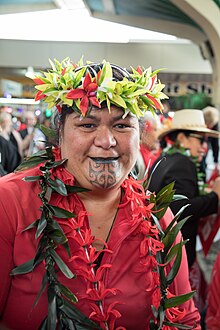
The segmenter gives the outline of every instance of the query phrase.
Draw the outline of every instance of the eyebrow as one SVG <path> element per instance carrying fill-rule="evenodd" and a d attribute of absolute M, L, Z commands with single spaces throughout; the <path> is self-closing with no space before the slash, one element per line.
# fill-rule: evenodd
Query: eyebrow
<path fill-rule="evenodd" d="M 111 116 L 112 120 L 115 121 L 123 119 L 123 120 L 126 118 L 123 118 L 123 114 L 116 116 Z M 83 118 L 87 119 L 86 118 L 95 120 L 99 120 L 99 117 L 93 116 L 94 115 L 89 115 Z"/>

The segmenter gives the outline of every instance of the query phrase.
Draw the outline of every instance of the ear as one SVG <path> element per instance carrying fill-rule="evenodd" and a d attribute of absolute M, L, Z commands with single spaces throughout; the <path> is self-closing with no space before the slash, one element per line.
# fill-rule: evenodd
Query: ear
<path fill-rule="evenodd" d="M 178 132 L 177 139 L 179 142 L 183 142 L 186 138 L 185 134 L 182 132 L 180 132 L 179 134 Z"/>
<path fill-rule="evenodd" d="M 183 148 L 184 147 L 185 147 L 186 142 L 187 140 L 186 135 L 182 132 L 180 132 L 177 136 L 177 140 Z"/>

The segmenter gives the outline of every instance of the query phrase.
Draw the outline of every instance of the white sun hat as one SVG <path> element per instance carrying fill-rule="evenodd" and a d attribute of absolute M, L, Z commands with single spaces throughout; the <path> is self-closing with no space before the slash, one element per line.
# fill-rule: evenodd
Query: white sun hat
<path fill-rule="evenodd" d="M 216 138 L 220 138 L 220 133 L 217 131 L 212 130 L 207 128 L 206 124 L 205 123 L 203 112 L 202 110 L 194 109 L 184 109 L 182 110 L 178 110 L 175 112 L 170 125 L 169 126 L 169 127 L 164 128 L 158 132 L 158 138 L 161 139 L 165 136 L 172 132 L 177 131 L 185 131 L 185 130 L 198 132 L 200 133 L 204 133 L 204 135 L 211 136 Z"/>

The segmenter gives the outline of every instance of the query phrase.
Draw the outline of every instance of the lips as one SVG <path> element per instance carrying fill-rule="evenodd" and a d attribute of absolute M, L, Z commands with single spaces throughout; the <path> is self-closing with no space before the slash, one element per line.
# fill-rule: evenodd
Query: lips
<path fill-rule="evenodd" d="M 117 161 L 119 158 L 120 157 L 90 157 L 90 159 L 97 163 L 107 164 Z"/>

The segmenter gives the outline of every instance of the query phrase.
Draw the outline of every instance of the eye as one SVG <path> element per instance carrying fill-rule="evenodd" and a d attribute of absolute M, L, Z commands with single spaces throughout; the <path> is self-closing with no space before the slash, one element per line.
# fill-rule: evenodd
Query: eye
<path fill-rule="evenodd" d="M 130 126 L 124 123 L 118 123 L 113 126 L 118 129 L 123 129 L 131 127 Z"/>
<path fill-rule="evenodd" d="M 95 124 L 91 123 L 84 123 L 79 126 L 86 129 L 90 129 L 95 127 Z"/>

